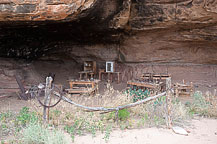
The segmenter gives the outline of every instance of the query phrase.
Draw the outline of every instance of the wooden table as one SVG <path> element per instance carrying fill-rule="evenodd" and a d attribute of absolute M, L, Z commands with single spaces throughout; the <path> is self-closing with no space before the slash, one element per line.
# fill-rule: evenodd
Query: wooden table
<path fill-rule="evenodd" d="M 144 82 L 134 81 L 128 81 L 127 83 L 128 87 L 129 85 L 138 87 L 142 87 L 154 90 L 154 91 L 159 92 L 161 90 L 162 86 L 163 83 L 161 81 L 159 84 L 151 83 Z"/>
<path fill-rule="evenodd" d="M 100 80 L 89 81 L 75 80 L 69 80 L 70 89 L 65 89 L 69 92 L 68 93 L 87 93 L 96 92 L 94 93 L 98 92 L 98 84 Z M 80 87 L 82 86 L 80 85 L 85 85 L 87 88 Z M 79 87 L 75 87 L 75 85 L 77 86 Z M 87 87 L 90 86 L 89 88 Z"/>
<path fill-rule="evenodd" d="M 94 72 L 90 71 L 82 71 L 77 73 L 81 74 L 80 75 L 80 80 L 84 79 L 83 78 L 83 75 L 85 75 L 85 77 L 87 80 L 89 75 L 90 75 L 92 80 L 94 77 Z"/>
<path fill-rule="evenodd" d="M 103 75 L 108 75 L 107 79 L 108 77 L 108 81 L 109 79 L 112 83 L 113 79 L 113 75 L 116 74 L 117 76 L 117 83 L 120 83 L 120 74 L 122 73 L 118 72 L 111 72 L 99 71 L 99 80 L 102 80 Z"/>

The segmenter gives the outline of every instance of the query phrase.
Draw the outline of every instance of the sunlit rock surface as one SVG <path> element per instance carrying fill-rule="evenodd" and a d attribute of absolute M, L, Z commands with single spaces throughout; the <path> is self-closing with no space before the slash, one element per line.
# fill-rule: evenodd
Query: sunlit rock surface
<path fill-rule="evenodd" d="M 0 23 L 1 27 L 0 40 L 0 56 L 9 57 L 34 58 L 48 57 L 49 58 L 64 58 L 73 59 L 80 61 L 87 59 L 107 60 L 107 59 L 125 62 L 166 63 L 186 63 L 209 64 L 217 64 L 217 2 L 214 0 L 0 0 Z"/>

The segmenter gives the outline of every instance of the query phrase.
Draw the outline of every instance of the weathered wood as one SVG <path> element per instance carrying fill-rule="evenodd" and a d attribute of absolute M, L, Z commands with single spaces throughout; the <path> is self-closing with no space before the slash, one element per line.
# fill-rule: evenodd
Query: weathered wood
<path fill-rule="evenodd" d="M 83 78 L 83 75 L 85 75 L 85 79 L 89 79 L 88 78 L 89 75 L 91 79 L 93 79 L 95 74 L 96 73 L 94 73 L 91 71 L 82 71 L 77 73 L 81 74 L 80 75 L 80 80 L 84 79 Z"/>
<path fill-rule="evenodd" d="M 29 99 L 28 98 L 28 97 L 25 93 L 25 89 L 21 81 L 17 75 L 15 75 L 15 78 L 19 87 L 21 91 L 20 97 L 25 100 Z"/>
<path fill-rule="evenodd" d="M 69 94 L 78 93 L 88 93 L 90 94 L 94 92 L 98 92 L 98 84 L 100 80 L 88 81 L 77 81 L 69 80 L 70 89 L 66 89 L 66 90 Z M 73 85 L 87 85 L 85 86 L 89 85 L 91 86 L 90 88 L 86 88 L 76 87 Z"/>
<path fill-rule="evenodd" d="M 145 79 L 150 80 L 150 79 L 155 80 L 164 80 L 170 77 L 170 75 L 166 74 L 157 74 L 149 73 L 145 73 L 147 74 L 143 74 L 141 77 L 141 79 Z"/>
<path fill-rule="evenodd" d="M 80 93 L 78 94 L 83 93 L 91 93 L 95 91 L 97 89 L 93 88 L 91 88 L 87 89 L 89 88 L 86 88 L 82 89 L 66 89 L 66 90 L 69 94 Z"/>
<path fill-rule="evenodd" d="M 52 77 L 47 77 L 46 80 L 45 95 L 44 104 L 47 105 L 48 105 L 49 101 L 50 102 L 51 88 L 52 83 L 53 79 Z M 47 122 L 47 109 L 48 108 L 44 107 L 43 112 L 43 117 L 44 123 Z"/>
<path fill-rule="evenodd" d="M 103 74 L 106 75 L 108 75 L 108 79 L 107 80 L 112 82 L 113 81 L 112 78 L 113 80 L 113 75 L 116 74 L 117 76 L 117 83 L 120 83 L 120 74 L 122 73 L 118 72 L 111 72 L 99 71 L 99 80 L 102 80 Z"/>
<path fill-rule="evenodd" d="M 94 87 L 95 84 L 99 83 L 100 80 L 88 81 L 77 81 L 69 80 L 69 84 L 71 89 L 75 86 L 73 85 L 91 85 L 91 87 Z"/>
<path fill-rule="evenodd" d="M 0 98 L 12 97 L 9 95 L 2 95 L 4 96 L 0 96 Z"/>
<path fill-rule="evenodd" d="M 166 112 L 167 116 L 166 118 L 167 126 L 169 129 L 172 128 L 171 112 L 171 101 L 172 97 L 171 88 L 171 77 L 170 77 L 166 79 L 166 99 L 167 113 Z"/>
<path fill-rule="evenodd" d="M 96 74 L 96 61 L 85 61 L 84 64 L 84 71 L 87 72 L 94 72 L 92 73 Z"/>
<path fill-rule="evenodd" d="M 191 96 L 193 93 L 193 89 L 194 89 L 193 85 L 192 81 L 190 85 L 188 85 L 184 83 L 183 84 L 177 83 L 174 85 L 175 92 L 175 96 L 178 97 L 181 95 L 184 96 L 182 95 L 187 96 Z"/>
<path fill-rule="evenodd" d="M 130 85 L 134 85 L 138 87 L 139 86 L 153 89 L 157 88 L 159 85 L 160 84 L 154 84 L 143 82 L 136 82 L 128 81 L 127 84 Z"/>
<path fill-rule="evenodd" d="M 96 111 L 102 111 L 102 113 L 106 113 L 114 111 L 116 111 L 132 107 L 134 107 L 141 104 L 146 103 L 150 101 L 154 100 L 158 98 L 166 95 L 166 92 L 162 92 L 164 93 L 161 93 L 157 95 L 150 97 L 147 98 L 143 100 L 135 102 L 136 103 L 131 103 L 126 105 L 120 106 L 113 108 L 97 107 L 90 107 L 79 104 L 78 104 L 74 102 L 70 99 L 64 96 L 62 96 L 62 100 L 63 100 L 71 104 L 81 108 L 84 109 L 89 112 Z M 60 96 L 60 94 L 56 92 L 53 93 L 58 96 L 59 98 Z"/>

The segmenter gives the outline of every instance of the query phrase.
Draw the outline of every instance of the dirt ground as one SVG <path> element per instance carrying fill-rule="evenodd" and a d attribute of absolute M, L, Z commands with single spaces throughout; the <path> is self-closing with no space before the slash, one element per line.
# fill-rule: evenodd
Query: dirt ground
<path fill-rule="evenodd" d="M 187 125 L 185 129 L 189 132 L 189 135 L 187 136 L 175 134 L 172 130 L 160 128 L 146 128 L 142 129 L 124 130 L 125 131 L 118 130 L 112 131 L 109 140 L 106 144 L 160 144 L 158 143 L 167 144 L 216 144 L 217 142 L 217 119 L 198 118 L 191 121 L 189 126 L 188 127 Z M 98 134 L 97 136 L 93 138 L 92 135 L 83 136 L 77 137 L 75 139 L 75 144 L 101 144 L 106 143 L 104 139 L 102 138 L 106 135 L 104 134 Z"/>
<path fill-rule="evenodd" d="M 96 137 L 94 137 L 90 134 L 83 136 L 76 136 L 75 139 L 74 143 L 77 144 L 102 144 L 104 143 L 111 144 L 157 144 L 161 143 L 172 144 L 216 144 L 217 142 L 217 119 L 210 119 L 206 118 L 196 117 L 196 118 L 190 121 L 186 124 L 184 128 L 189 132 L 188 136 L 179 135 L 174 133 L 171 129 L 159 128 L 154 127 L 150 128 L 139 129 L 123 130 L 114 130 L 110 133 L 108 142 L 105 141 L 104 136 L 105 138 L 105 133 L 100 133 L 100 132 L 96 134 Z M 17 97 L 11 97 L 9 98 L 5 98 L 0 100 L 0 112 L 9 110 L 11 111 L 18 112 L 21 108 L 25 106 L 29 106 L 29 102 L 24 101 L 20 99 L 19 101 Z"/>

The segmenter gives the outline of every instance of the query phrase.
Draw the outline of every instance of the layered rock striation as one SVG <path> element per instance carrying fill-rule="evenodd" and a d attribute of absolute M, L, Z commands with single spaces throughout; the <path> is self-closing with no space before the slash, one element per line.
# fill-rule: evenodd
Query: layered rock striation
<path fill-rule="evenodd" d="M 109 59 L 129 63 L 186 63 L 209 64 L 217 64 L 217 0 L 1 0 L 0 5 L 0 24 L 1 28 L 0 39 L 0 56 L 11 57 L 34 58 L 38 58 L 43 56 L 59 58 L 66 57 L 78 61 L 86 59 L 90 59 L 105 60 Z"/>

